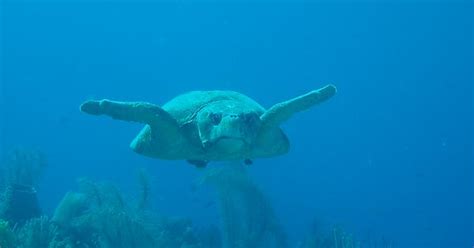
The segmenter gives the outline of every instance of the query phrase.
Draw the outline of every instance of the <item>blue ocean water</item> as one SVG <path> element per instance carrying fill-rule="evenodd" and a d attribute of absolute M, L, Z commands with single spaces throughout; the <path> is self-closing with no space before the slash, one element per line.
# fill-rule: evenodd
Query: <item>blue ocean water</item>
<path fill-rule="evenodd" d="M 146 101 L 162 104 L 179 94 L 192 90 L 228 89 L 238 91 L 251 97 L 266 107 L 330 83 L 338 87 L 338 93 L 327 102 L 294 116 L 282 126 L 291 141 L 291 151 L 286 155 L 265 159 L 257 159 L 247 169 L 253 181 L 268 198 L 281 225 L 287 234 L 289 246 L 294 247 L 305 238 L 315 218 L 329 225 L 339 225 L 359 239 L 390 240 L 394 247 L 470 247 L 474 246 L 473 97 L 473 1 L 335 1 L 256 1 L 97 1 L 10 1 L 1 2 L 1 151 L 4 156 L 15 146 L 36 147 L 47 156 L 48 166 L 38 188 L 39 203 L 46 214 L 52 213 L 66 192 L 77 188 L 76 178 L 85 176 L 98 181 L 112 181 L 126 194 L 133 194 L 136 187 L 136 171 L 146 167 L 152 179 L 152 203 L 164 215 L 190 217 L 197 226 L 219 225 L 219 211 L 212 194 L 193 189 L 196 181 L 204 172 L 182 161 L 165 161 L 140 156 L 129 149 L 129 144 L 143 125 L 88 116 L 78 110 L 84 100 L 105 98 L 127 101 Z"/>

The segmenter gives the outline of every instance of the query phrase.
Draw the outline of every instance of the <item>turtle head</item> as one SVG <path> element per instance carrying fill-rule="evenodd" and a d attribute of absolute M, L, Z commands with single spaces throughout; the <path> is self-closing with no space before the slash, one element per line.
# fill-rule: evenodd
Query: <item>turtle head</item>
<path fill-rule="evenodd" d="M 249 111 L 245 106 L 235 104 L 231 101 L 219 101 L 208 105 L 199 111 L 197 117 L 196 115 L 199 134 L 203 147 L 207 149 L 214 149 L 218 152 L 226 154 L 234 154 L 243 153 L 251 147 L 255 140 L 261 125 L 261 121 L 258 114 L 253 111 Z"/>

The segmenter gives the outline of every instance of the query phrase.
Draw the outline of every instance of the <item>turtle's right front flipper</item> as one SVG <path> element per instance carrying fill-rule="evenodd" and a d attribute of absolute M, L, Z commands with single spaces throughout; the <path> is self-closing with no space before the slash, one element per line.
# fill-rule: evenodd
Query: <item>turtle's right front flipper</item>
<path fill-rule="evenodd" d="M 152 127 L 164 128 L 169 131 L 179 129 L 176 120 L 167 112 L 157 105 L 145 102 L 121 102 L 104 99 L 99 101 L 91 100 L 84 102 L 80 107 L 80 111 L 93 115 L 106 115 L 119 120 L 137 122 L 150 125 Z"/>
<path fill-rule="evenodd" d="M 84 102 L 80 108 L 81 111 L 92 115 L 106 115 L 118 120 L 129 121 L 147 124 L 133 141 L 131 142 L 130 147 L 136 152 L 143 155 L 153 157 L 171 159 L 181 159 L 179 152 L 189 150 L 187 143 L 183 142 L 184 138 L 180 131 L 179 123 L 167 111 L 156 105 L 144 102 L 122 102 L 107 100 L 106 99 L 98 101 L 93 100 Z"/>

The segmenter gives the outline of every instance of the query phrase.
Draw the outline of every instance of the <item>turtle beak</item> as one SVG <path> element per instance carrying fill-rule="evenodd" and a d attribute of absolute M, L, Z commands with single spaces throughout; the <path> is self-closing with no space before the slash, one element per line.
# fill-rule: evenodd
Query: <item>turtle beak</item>
<path fill-rule="evenodd" d="M 199 131 L 199 135 L 201 139 L 201 145 L 203 149 L 209 149 L 212 147 L 218 149 L 228 148 L 234 152 L 239 149 L 243 149 L 252 145 L 255 139 L 259 126 L 259 118 L 256 114 L 228 113 L 220 116 L 219 121 L 212 122 L 206 125 L 200 126 Z M 214 119 L 210 118 L 211 122 Z"/>

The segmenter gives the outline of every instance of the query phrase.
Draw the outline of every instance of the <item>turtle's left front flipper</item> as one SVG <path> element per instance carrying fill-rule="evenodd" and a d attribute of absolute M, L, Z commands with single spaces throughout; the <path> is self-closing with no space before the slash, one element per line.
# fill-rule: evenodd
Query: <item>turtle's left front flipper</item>
<path fill-rule="evenodd" d="M 319 89 L 310 92 L 305 94 L 283 102 L 276 104 L 269 109 L 261 116 L 262 124 L 268 126 L 279 126 L 283 122 L 289 119 L 293 114 L 307 109 L 311 107 L 327 100 L 333 96 L 337 91 L 334 85 L 329 84 Z"/>
<path fill-rule="evenodd" d="M 84 102 L 80 107 L 80 111 L 93 115 L 106 115 L 119 120 L 136 122 L 145 124 L 149 124 L 152 128 L 154 127 L 170 131 L 174 130 L 177 131 L 178 125 L 175 119 L 167 112 L 157 105 L 145 102 L 121 102 L 104 99 L 99 101 L 91 100 Z"/>

